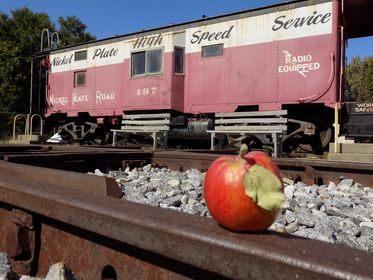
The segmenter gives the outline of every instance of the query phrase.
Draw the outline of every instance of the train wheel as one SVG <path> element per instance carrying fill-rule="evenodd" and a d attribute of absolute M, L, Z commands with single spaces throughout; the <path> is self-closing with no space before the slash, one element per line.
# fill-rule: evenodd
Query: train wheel
<path fill-rule="evenodd" d="M 66 131 L 64 130 L 60 132 L 60 134 L 62 141 L 60 144 L 66 144 L 74 142 L 73 136 L 69 133 Z"/>
<path fill-rule="evenodd" d="M 298 147 L 305 151 L 310 152 L 317 154 L 321 154 L 331 141 L 332 137 L 332 127 L 328 123 L 328 122 L 320 117 L 310 117 L 305 120 L 314 124 L 316 128 L 315 130 L 315 134 L 310 136 L 305 135 L 300 139 Z"/>
<path fill-rule="evenodd" d="M 94 143 L 99 145 L 103 145 L 107 143 L 109 138 L 110 132 L 102 129 L 101 130 L 97 129 L 96 130 L 93 137 L 93 141 Z"/>

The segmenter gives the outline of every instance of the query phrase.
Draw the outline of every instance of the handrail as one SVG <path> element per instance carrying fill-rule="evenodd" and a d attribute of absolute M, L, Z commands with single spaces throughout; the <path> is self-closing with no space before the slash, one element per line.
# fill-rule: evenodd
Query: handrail
<path fill-rule="evenodd" d="M 13 123 L 13 140 L 15 140 L 15 129 L 16 121 L 18 117 L 24 117 L 25 119 L 25 130 L 24 135 L 26 135 L 27 131 L 27 119 L 26 115 L 22 114 L 19 114 L 15 116 Z"/>
<path fill-rule="evenodd" d="M 33 114 L 30 119 L 30 114 L 24 115 L 26 114 L 19 114 L 14 117 L 13 126 L 13 139 L 14 141 L 16 137 L 15 133 L 16 127 L 16 123 L 18 118 L 23 117 L 25 120 L 25 124 L 24 135 L 27 135 L 28 132 L 30 136 L 30 140 L 31 140 L 33 133 L 32 129 L 34 116 L 35 117 L 39 117 L 40 121 L 40 130 L 39 135 L 42 136 L 43 134 L 43 121 L 41 115 L 37 114 Z"/>
<path fill-rule="evenodd" d="M 40 52 L 41 51 L 43 50 L 43 37 L 45 30 L 47 33 L 47 45 L 48 43 L 47 47 L 48 49 L 51 45 L 49 33 L 49 30 L 46 28 L 45 27 L 42 31 L 41 38 Z"/>
<path fill-rule="evenodd" d="M 330 88 L 334 80 L 335 74 L 335 69 L 334 62 L 335 58 L 334 53 L 331 53 L 330 56 L 330 60 L 331 68 L 328 80 L 325 88 L 324 88 L 317 93 L 311 96 L 305 97 L 306 98 L 301 98 L 297 101 L 300 103 L 310 103 L 320 98 L 325 95 Z"/>
<path fill-rule="evenodd" d="M 53 48 L 58 47 L 60 42 L 59 38 L 59 34 L 57 32 L 53 32 L 51 36 L 51 47 Z M 56 39 L 53 38 L 55 37 Z"/>
<path fill-rule="evenodd" d="M 42 117 L 38 114 L 34 114 L 31 116 L 30 125 L 30 140 L 31 140 L 33 132 L 32 131 L 33 118 L 35 117 L 39 117 L 40 119 L 40 131 L 39 135 L 42 136 L 43 130 Z"/>

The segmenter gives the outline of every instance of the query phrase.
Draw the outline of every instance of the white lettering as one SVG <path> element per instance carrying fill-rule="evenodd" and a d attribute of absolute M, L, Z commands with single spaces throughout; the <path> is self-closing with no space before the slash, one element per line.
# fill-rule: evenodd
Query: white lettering
<path fill-rule="evenodd" d="M 297 72 L 301 75 L 306 78 L 308 78 L 306 74 L 307 73 L 311 71 L 318 70 L 320 67 L 320 63 L 316 62 L 313 62 L 313 58 L 311 54 L 303 55 L 293 56 L 289 51 L 283 50 L 285 61 L 285 65 L 282 65 L 278 66 L 278 72 L 280 73 L 284 73 Z"/>
<path fill-rule="evenodd" d="M 97 91 L 96 92 L 96 104 L 102 103 L 104 101 L 114 100 L 115 98 L 115 94 L 114 92 L 108 93 L 102 92 L 99 90 Z"/>
<path fill-rule="evenodd" d="M 157 92 L 157 87 L 153 87 L 149 88 L 143 88 L 141 89 L 139 88 L 136 93 L 139 96 L 145 96 L 150 95 L 148 94 L 155 95 Z"/>
<path fill-rule="evenodd" d="M 78 95 L 78 94 L 74 92 L 72 95 L 72 105 L 76 104 L 74 103 L 88 102 L 88 95 Z"/>
<path fill-rule="evenodd" d="M 67 97 L 63 96 L 64 97 L 56 97 L 53 95 L 50 96 L 50 101 L 52 105 L 57 104 L 62 104 L 60 105 L 64 106 L 69 102 Z"/>

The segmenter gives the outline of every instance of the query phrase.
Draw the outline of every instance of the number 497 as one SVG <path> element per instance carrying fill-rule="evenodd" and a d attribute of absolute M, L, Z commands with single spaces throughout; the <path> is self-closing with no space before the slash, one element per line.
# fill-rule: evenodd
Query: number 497
<path fill-rule="evenodd" d="M 137 91 L 137 95 L 140 96 L 146 96 L 152 94 L 150 95 L 155 95 L 157 91 L 157 87 L 152 87 L 150 88 L 141 88 L 143 89 L 139 88 Z"/>

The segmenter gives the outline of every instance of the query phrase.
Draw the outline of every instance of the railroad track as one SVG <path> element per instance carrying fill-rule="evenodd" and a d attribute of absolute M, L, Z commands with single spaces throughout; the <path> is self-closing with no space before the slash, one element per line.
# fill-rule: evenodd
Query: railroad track
<path fill-rule="evenodd" d="M 95 168 L 106 168 L 115 169 L 128 166 L 141 166 L 150 163 L 175 169 L 206 169 L 219 154 L 201 152 L 142 152 L 131 150 L 85 148 L 81 149 L 44 146 L 28 146 L 22 147 L 0 146 L 0 237 L 0 251 L 6 252 L 10 258 L 13 270 L 21 274 L 44 276 L 52 264 L 62 261 L 68 264 L 79 279 L 183 279 L 188 278 L 211 279 L 371 279 L 373 275 L 373 255 L 360 250 L 269 231 L 261 234 L 239 234 L 230 232 L 220 227 L 211 219 L 121 200 L 121 192 L 114 179 L 70 172 L 72 170 L 87 172 Z M 277 162 L 284 176 L 296 180 L 302 180 L 310 183 L 337 179 L 341 176 L 354 178 L 367 186 L 372 186 L 373 165 L 367 164 L 329 162 L 320 160 L 290 159 L 278 159 Z"/>

